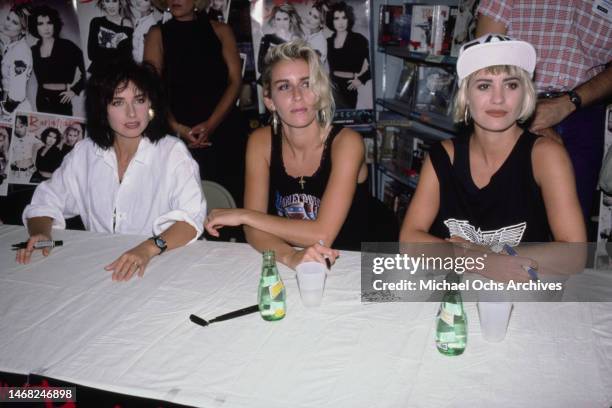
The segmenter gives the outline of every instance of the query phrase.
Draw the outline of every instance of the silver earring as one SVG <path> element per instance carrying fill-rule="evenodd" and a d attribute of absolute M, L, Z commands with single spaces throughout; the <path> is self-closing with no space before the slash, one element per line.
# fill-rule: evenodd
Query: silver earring
<path fill-rule="evenodd" d="M 194 11 L 196 14 L 199 10 L 197 6 L 195 8 L 194 6 Z"/>
<path fill-rule="evenodd" d="M 155 116 L 155 112 L 153 108 L 149 108 L 148 111 L 148 116 L 149 120 L 153 120 Z"/>
<path fill-rule="evenodd" d="M 272 127 L 275 134 L 278 133 L 278 128 L 279 122 L 276 111 L 273 111 L 272 116 Z"/>
<path fill-rule="evenodd" d="M 470 116 L 469 112 L 469 108 L 466 106 L 464 113 L 464 123 L 467 124 L 469 124 L 468 123 Z"/>

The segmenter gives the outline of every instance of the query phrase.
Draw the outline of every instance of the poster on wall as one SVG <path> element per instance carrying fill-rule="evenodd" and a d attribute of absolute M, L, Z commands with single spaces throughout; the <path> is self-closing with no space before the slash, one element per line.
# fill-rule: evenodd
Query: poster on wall
<path fill-rule="evenodd" d="M 65 155 L 71 151 L 76 143 L 85 137 L 85 120 L 80 118 L 34 112 L 26 112 L 16 111 L 12 125 L 13 130 L 8 153 L 8 175 L 7 180 L 9 184 L 18 184 L 35 185 L 50 178 L 53 172 L 60 166 Z M 0 129 L 0 140 L 2 132 Z"/>
<path fill-rule="evenodd" d="M 85 75 L 76 13 L 72 2 L 68 0 L 28 0 L 22 1 L 2 2 L 0 6 L 0 46 L 2 54 L 1 70 L 2 74 L 2 99 L 0 103 L 0 122 L 12 122 L 15 111 L 36 111 L 71 116 L 83 116 L 83 92 Z"/>
<path fill-rule="evenodd" d="M 144 44 L 145 36 L 153 26 L 162 20 L 163 15 L 162 11 L 153 6 L 151 1 L 136 0 L 114 1 L 80 0 L 77 6 L 80 30 L 83 47 L 85 51 L 85 63 L 88 75 L 103 69 L 106 62 L 119 58 L 133 59 L 137 62 L 142 62 L 144 54 Z"/>
<path fill-rule="evenodd" d="M 9 159 L 9 153 L 12 130 L 12 124 L 6 122 L 2 124 L 0 121 L 0 196 L 6 196 L 8 187 Z"/>
<path fill-rule="evenodd" d="M 314 1 L 292 0 L 283 2 L 276 0 L 254 0 L 251 4 L 251 16 L 252 38 L 258 78 L 263 68 L 263 61 L 268 49 L 284 42 L 299 38 L 306 40 L 319 55 L 320 59 L 332 82 L 334 99 L 336 104 L 336 114 L 334 122 L 348 124 L 368 123 L 372 121 L 373 100 L 370 47 L 370 24 L 369 1 L 354 0 L 342 1 Z M 259 87 L 260 105 L 260 113 L 264 112 L 261 86 Z"/>

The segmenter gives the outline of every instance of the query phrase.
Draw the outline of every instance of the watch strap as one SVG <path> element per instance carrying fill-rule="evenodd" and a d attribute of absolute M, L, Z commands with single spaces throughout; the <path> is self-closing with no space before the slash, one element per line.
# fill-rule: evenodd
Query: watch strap
<path fill-rule="evenodd" d="M 167 249 L 167 244 L 165 240 L 160 236 L 159 235 L 155 235 L 148 239 L 152 240 L 155 246 L 160 249 L 159 255 L 163 254 Z"/>
<path fill-rule="evenodd" d="M 581 108 L 582 102 L 581 98 L 578 93 L 574 90 L 571 90 L 566 92 L 571 102 L 575 105 L 576 109 L 577 110 Z"/>

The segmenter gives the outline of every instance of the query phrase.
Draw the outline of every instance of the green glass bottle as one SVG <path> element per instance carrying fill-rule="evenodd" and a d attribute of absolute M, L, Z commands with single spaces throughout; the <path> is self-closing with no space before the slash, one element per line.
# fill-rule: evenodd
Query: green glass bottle
<path fill-rule="evenodd" d="M 286 293 L 284 285 L 276 267 L 275 256 L 274 251 L 264 251 L 263 256 L 263 262 L 261 275 L 258 292 L 258 303 L 260 314 L 264 320 L 273 321 L 282 319 L 286 313 Z"/>
<path fill-rule="evenodd" d="M 467 320 L 463 305 L 461 294 L 459 290 L 449 290 L 444 295 L 438 312 L 436 330 L 436 345 L 439 352 L 448 356 L 453 356 L 462 354 L 466 348 L 467 338 Z M 454 272 L 450 272 L 445 279 L 447 283 L 459 284 L 461 280 L 460 276 Z"/>

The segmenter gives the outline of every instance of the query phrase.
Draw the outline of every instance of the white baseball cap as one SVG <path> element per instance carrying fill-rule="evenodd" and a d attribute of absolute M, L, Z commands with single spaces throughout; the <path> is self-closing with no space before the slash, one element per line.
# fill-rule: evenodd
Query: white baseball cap
<path fill-rule="evenodd" d="M 536 52 L 534 47 L 528 42 L 517 40 L 507 36 L 499 34 L 487 34 L 462 45 L 460 50 L 457 62 L 457 71 L 460 83 L 465 78 L 471 74 L 489 66 L 502 65 L 512 65 L 520 67 L 526 71 L 532 76 L 534 72 L 536 63 Z"/>

